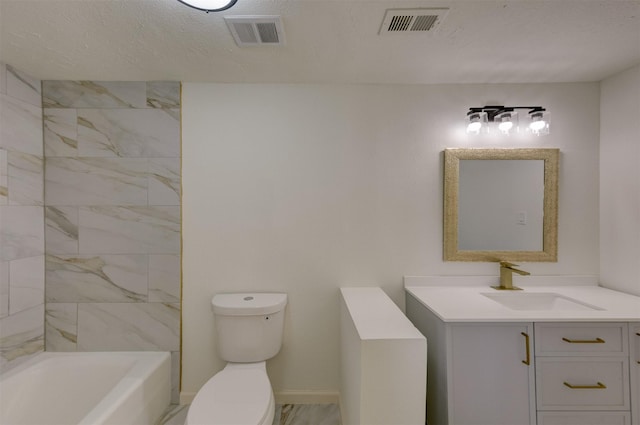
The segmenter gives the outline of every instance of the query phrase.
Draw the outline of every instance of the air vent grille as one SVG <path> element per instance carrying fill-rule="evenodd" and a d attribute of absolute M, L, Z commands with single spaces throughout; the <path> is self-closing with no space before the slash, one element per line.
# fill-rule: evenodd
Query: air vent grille
<path fill-rule="evenodd" d="M 237 36 L 241 43 L 246 44 L 257 44 L 258 40 L 256 32 L 255 32 L 251 23 L 246 23 L 238 22 L 234 24 L 234 28 L 236 32 Z"/>
<path fill-rule="evenodd" d="M 224 19 L 237 45 L 241 47 L 248 46 L 273 45 L 283 45 L 285 42 L 283 25 L 280 16 L 226 16 Z"/>
<path fill-rule="evenodd" d="M 275 24 L 271 23 L 257 23 L 256 25 L 260 39 L 261 43 L 278 43 L 279 41 L 278 32 Z"/>
<path fill-rule="evenodd" d="M 429 31 L 434 26 L 438 19 L 438 16 L 434 15 L 423 15 L 421 16 L 416 16 L 414 20 L 413 24 L 410 31 Z"/>
<path fill-rule="evenodd" d="M 389 31 L 406 31 L 411 23 L 413 19 L 413 15 L 395 15 L 392 19 L 387 29 Z"/>
<path fill-rule="evenodd" d="M 437 27 L 445 17 L 449 10 L 448 8 L 421 8 L 419 9 L 388 9 L 383 20 L 379 33 L 380 35 L 412 32 L 419 33 L 433 33 Z"/>

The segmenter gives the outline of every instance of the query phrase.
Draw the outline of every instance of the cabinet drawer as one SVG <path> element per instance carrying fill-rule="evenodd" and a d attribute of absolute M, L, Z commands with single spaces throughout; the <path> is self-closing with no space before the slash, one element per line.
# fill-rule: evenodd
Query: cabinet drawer
<path fill-rule="evenodd" d="M 563 324 L 541 323 L 535 325 L 535 352 L 537 356 L 550 356 L 601 355 L 624 355 L 628 354 L 627 343 L 628 328 L 626 323 L 579 323 Z"/>
<path fill-rule="evenodd" d="M 538 425 L 629 425 L 631 422 L 629 412 L 538 412 Z"/>
<path fill-rule="evenodd" d="M 536 359 L 537 410 L 629 410 L 629 378 L 628 359 L 620 357 L 601 357 L 597 358 L 571 357 L 544 357 Z"/>

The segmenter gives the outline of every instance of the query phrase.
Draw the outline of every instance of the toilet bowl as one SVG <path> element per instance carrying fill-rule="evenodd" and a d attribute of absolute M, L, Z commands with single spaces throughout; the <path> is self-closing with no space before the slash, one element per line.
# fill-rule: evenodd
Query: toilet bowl
<path fill-rule="evenodd" d="M 286 294 L 261 293 L 241 294 L 217 294 L 212 300 L 212 307 L 214 312 L 217 350 L 221 358 L 227 361 L 227 365 L 207 382 L 197 393 L 188 411 L 185 425 L 271 425 L 275 414 L 275 403 L 272 389 L 266 369 L 266 360 L 275 356 L 279 351 L 282 344 L 284 321 L 284 311 L 287 300 Z"/>
<path fill-rule="evenodd" d="M 266 362 L 258 363 L 228 363 L 224 369 L 208 381 L 199 391 L 189 409 L 186 425 L 209 425 L 213 424 L 228 425 L 272 425 L 275 411 L 275 404 L 271 385 L 266 372 Z"/>

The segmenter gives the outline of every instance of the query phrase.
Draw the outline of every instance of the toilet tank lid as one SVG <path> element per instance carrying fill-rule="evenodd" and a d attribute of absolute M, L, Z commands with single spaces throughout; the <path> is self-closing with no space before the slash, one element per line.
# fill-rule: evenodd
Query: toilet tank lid
<path fill-rule="evenodd" d="M 237 316 L 244 316 L 272 314 L 282 310 L 285 306 L 287 302 L 287 294 L 281 293 L 236 293 L 232 294 L 218 294 L 213 297 L 212 302 L 212 308 L 215 314 Z"/>

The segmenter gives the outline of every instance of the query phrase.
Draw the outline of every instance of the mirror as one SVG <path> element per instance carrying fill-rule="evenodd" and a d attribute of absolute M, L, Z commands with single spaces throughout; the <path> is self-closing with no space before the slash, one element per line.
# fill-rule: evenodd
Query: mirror
<path fill-rule="evenodd" d="M 557 261 L 557 213 L 559 149 L 445 149 L 444 154 L 444 261 Z"/>

